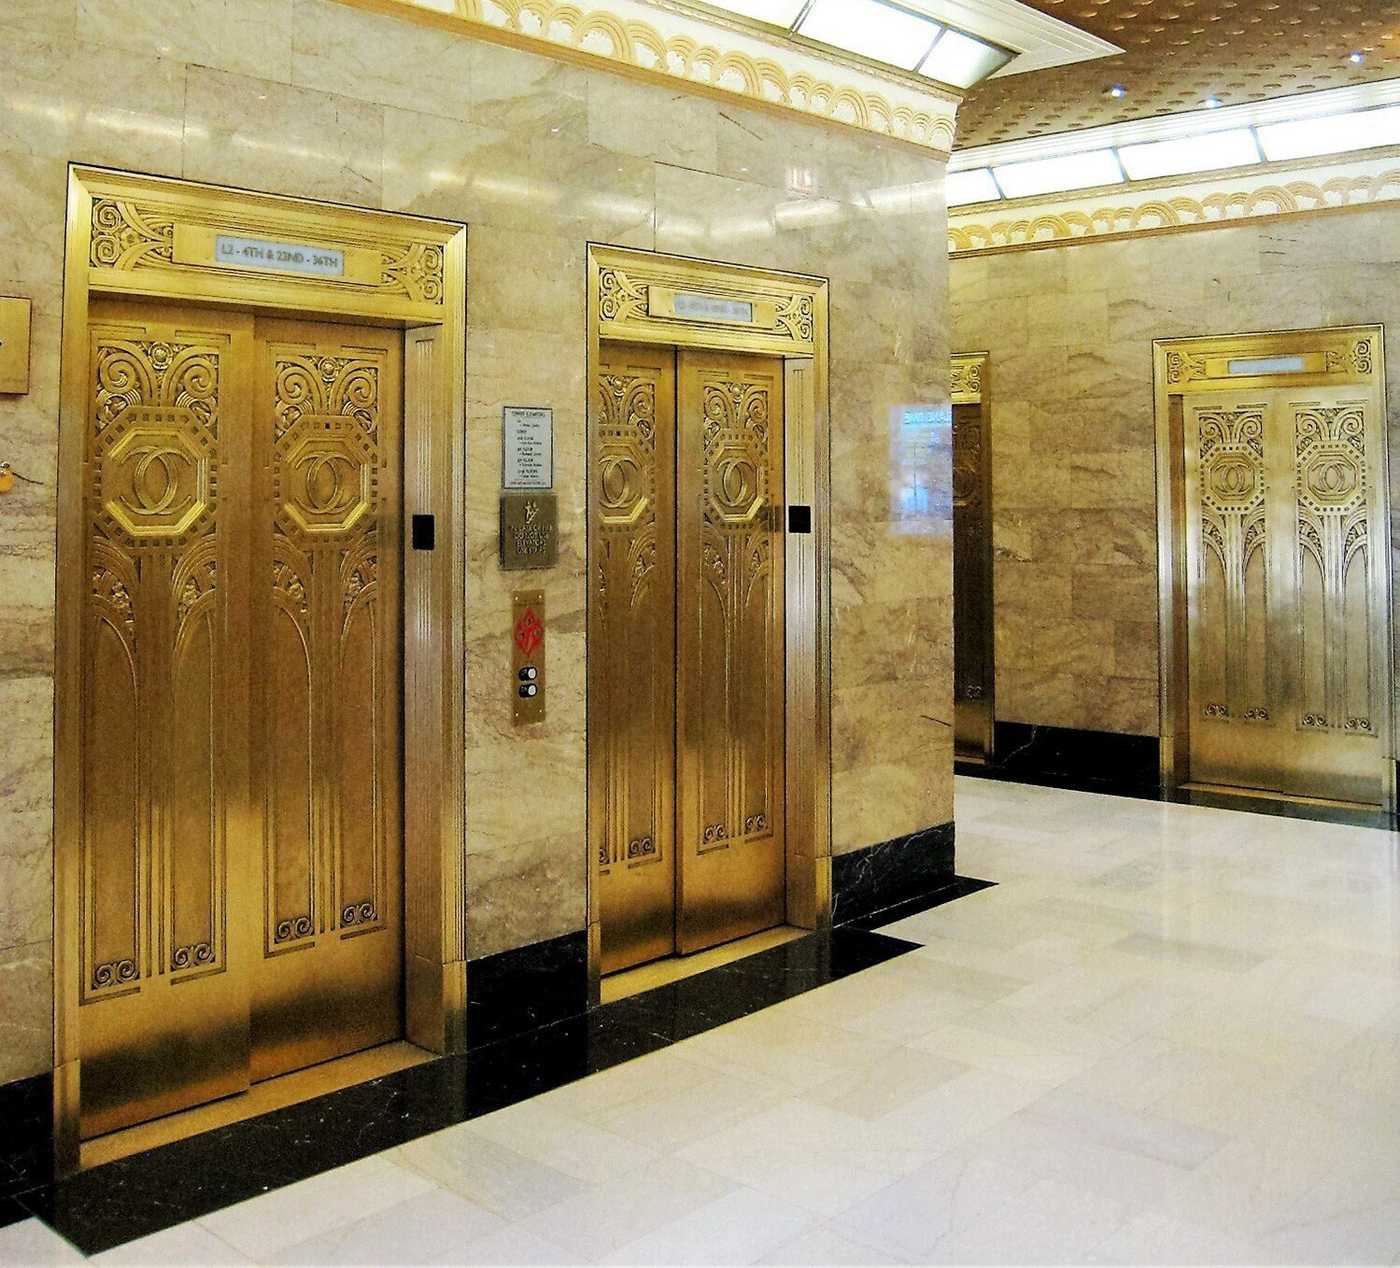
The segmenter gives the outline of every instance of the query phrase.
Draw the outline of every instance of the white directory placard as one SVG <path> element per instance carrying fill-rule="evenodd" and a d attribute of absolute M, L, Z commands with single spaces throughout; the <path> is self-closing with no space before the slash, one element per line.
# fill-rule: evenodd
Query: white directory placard
<path fill-rule="evenodd" d="M 723 321 L 738 323 L 751 323 L 755 320 L 753 303 L 687 292 L 680 292 L 675 295 L 674 306 L 675 315 L 680 318 Z"/>
<path fill-rule="evenodd" d="M 512 490 L 549 489 L 553 487 L 553 432 L 552 409 L 540 407 L 505 406 L 503 413 L 503 487 Z"/>
<path fill-rule="evenodd" d="M 215 240 L 215 263 L 223 265 L 264 269 L 314 276 L 341 277 L 345 274 L 345 251 L 337 249 L 224 235 L 218 235 Z"/>

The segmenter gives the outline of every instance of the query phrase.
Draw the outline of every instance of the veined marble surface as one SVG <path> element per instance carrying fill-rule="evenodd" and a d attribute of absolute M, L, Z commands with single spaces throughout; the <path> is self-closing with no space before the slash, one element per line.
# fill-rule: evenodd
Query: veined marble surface
<path fill-rule="evenodd" d="M 835 848 L 839 853 L 946 822 L 951 816 L 950 482 L 946 441 L 912 457 L 899 448 L 909 408 L 947 424 L 946 241 L 942 161 L 906 147 L 594 71 L 321 0 L 2 0 L 0 17 L 0 293 L 34 297 L 33 391 L 0 400 L 0 458 L 35 480 L 0 500 L 0 700 L 7 708 L 0 797 L 0 1083 L 46 1070 L 52 1062 L 50 785 L 58 391 L 66 164 L 73 161 L 463 221 L 469 225 L 467 718 L 469 955 L 476 958 L 583 929 L 585 880 L 584 619 L 585 245 L 593 240 L 829 276 L 832 282 L 833 525 Z M 501 575 L 495 562 L 502 407 L 516 402 L 554 406 L 560 563 L 548 573 Z M 551 696 L 548 722 L 518 733 L 510 726 L 509 591 L 524 583 L 547 592 Z"/>
<path fill-rule="evenodd" d="M 1397 1264 L 1400 1248 L 1400 837 L 1390 832 L 962 778 L 958 785 L 959 866 L 1000 884 L 883 929 L 926 944 L 887 963 L 529 1101 L 106 1254 L 108 1263 L 590 1263 Z M 35 1220 L 0 1231 L 0 1261 L 77 1262 L 77 1253 Z"/>

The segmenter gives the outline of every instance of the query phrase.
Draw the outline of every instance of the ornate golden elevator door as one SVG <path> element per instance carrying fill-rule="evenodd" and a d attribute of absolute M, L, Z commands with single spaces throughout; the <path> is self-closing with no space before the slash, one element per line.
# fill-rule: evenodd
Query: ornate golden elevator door
<path fill-rule="evenodd" d="M 783 457 L 783 362 L 773 357 L 606 344 L 595 383 L 595 435 L 592 468 L 595 545 L 590 601 L 590 836 L 598 851 L 603 971 L 610 972 L 671 953 L 696 951 L 782 923 L 785 903 Z"/>
<path fill-rule="evenodd" d="M 84 494 L 89 594 L 84 621 L 79 974 L 82 1136 L 93 1136 L 247 1088 L 251 1081 L 396 1037 L 400 1033 L 399 450 L 401 343 L 391 332 L 111 301 L 92 304 Z"/>
<path fill-rule="evenodd" d="M 1376 510 L 1385 475 L 1376 429 L 1384 424 L 1360 389 L 1327 387 L 1193 395 L 1185 401 L 1189 662 L 1189 748 L 1191 781 L 1371 804 L 1384 800 L 1389 653 L 1384 628 L 1388 531 Z"/>

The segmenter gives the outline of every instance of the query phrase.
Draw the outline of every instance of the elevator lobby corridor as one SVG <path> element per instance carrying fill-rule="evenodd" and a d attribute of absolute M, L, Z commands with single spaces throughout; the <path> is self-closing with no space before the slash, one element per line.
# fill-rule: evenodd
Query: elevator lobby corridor
<path fill-rule="evenodd" d="M 738 1021 L 497 1112 L 97 1256 L 100 1262 L 135 1264 L 727 1263 L 1400 1263 L 1400 877 L 1392 832 L 963 778 L 957 780 L 959 870 L 999 884 L 885 928 L 922 946 L 914 951 Z M 0 1231 L 0 1263 L 69 1263 L 82 1258 L 46 1226 L 32 1219 Z"/>

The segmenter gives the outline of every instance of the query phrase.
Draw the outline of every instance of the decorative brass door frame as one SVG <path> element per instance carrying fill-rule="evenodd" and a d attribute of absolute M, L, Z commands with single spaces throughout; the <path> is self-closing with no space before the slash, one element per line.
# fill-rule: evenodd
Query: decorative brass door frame
<path fill-rule="evenodd" d="M 1373 706 L 1364 722 L 1378 745 L 1371 783 L 1387 813 L 1396 810 L 1393 599 L 1383 327 L 1361 326 L 1154 341 L 1158 523 L 1160 686 L 1160 772 L 1164 788 L 1192 782 L 1192 689 L 1201 690 L 1203 680 L 1190 661 L 1193 632 L 1187 615 L 1201 592 L 1190 567 L 1208 546 L 1238 573 L 1267 559 L 1277 578 L 1299 578 L 1303 558 L 1285 547 L 1297 537 L 1304 554 L 1311 536 L 1319 569 L 1330 570 L 1329 525 L 1318 522 L 1301 465 L 1319 450 L 1341 452 L 1342 440 L 1331 434 L 1329 420 L 1351 407 L 1363 432 L 1353 458 L 1386 545 L 1368 556 L 1370 598 L 1365 636 Z M 1276 582 L 1269 597 L 1246 612 L 1239 597 L 1224 615 L 1257 631 L 1261 620 L 1283 621 L 1292 657 L 1308 636 L 1303 615 L 1292 615 Z M 1248 666 L 1238 663 L 1228 690 L 1260 695 L 1297 668 L 1289 661 L 1248 677 Z M 1241 712 L 1242 725 L 1273 726 L 1270 706 L 1222 699 L 1200 725 Z M 1306 749 L 1325 720 L 1305 710 L 1297 750 L 1303 767 L 1323 771 L 1322 780 L 1337 782 Z M 1213 528 L 1192 524 L 1188 511 L 1192 495 L 1201 502 L 1205 467 L 1217 475 L 1205 503 Z M 1267 437 L 1280 411 L 1288 411 L 1287 452 L 1271 451 Z M 1324 789 L 1314 794 L 1285 790 L 1277 795 L 1350 801 Z M 1298 506 L 1265 511 L 1265 489 L 1271 501 L 1287 494 Z M 1300 684 L 1285 683 L 1273 695 L 1296 703 Z M 1265 552 L 1259 550 L 1268 516 L 1277 520 Z M 1325 673 L 1328 698 L 1338 695 L 1337 684 Z M 1194 435 L 1198 446 L 1188 457 L 1188 440 Z M 1215 471 L 1227 459 L 1233 467 Z"/>
<path fill-rule="evenodd" d="M 84 620 L 90 595 L 84 522 L 91 299 L 98 295 L 205 305 L 212 324 L 237 325 L 239 313 L 341 319 L 403 330 L 403 514 L 434 514 L 440 522 L 435 552 L 407 552 L 402 577 L 404 735 L 404 891 L 407 913 L 402 957 L 407 1038 L 431 1051 L 457 1051 L 464 1039 L 465 987 L 464 546 L 463 509 L 459 495 L 464 469 L 466 228 L 458 224 L 73 165 L 69 171 L 61 381 L 55 711 L 55 1124 L 59 1166 L 70 1171 L 78 1165 L 80 1062 L 80 902 Z M 263 245 L 304 244 L 316 255 L 344 261 L 340 276 L 220 263 L 212 248 L 220 235 Z"/>
<path fill-rule="evenodd" d="M 987 352 L 954 355 L 952 362 L 954 550 L 954 670 L 955 754 L 960 760 L 987 762 L 994 756 L 995 694 L 991 440 L 988 406 L 989 369 Z"/>
<path fill-rule="evenodd" d="M 588 246 L 589 470 L 601 441 L 599 401 L 605 344 L 649 345 L 671 350 L 704 349 L 781 358 L 783 373 L 783 488 L 774 503 L 812 507 L 812 533 L 785 535 L 783 672 L 786 911 L 779 917 L 800 927 L 818 928 L 830 921 L 831 881 L 830 659 L 828 345 L 828 285 L 825 279 L 609 246 Z M 599 808 L 590 794 L 587 858 L 590 987 L 597 999 L 601 974 L 599 879 Z M 589 486 L 589 576 L 596 567 L 604 545 L 594 509 L 599 490 Z M 590 603 L 590 652 L 596 656 L 602 633 Z M 590 730 L 598 723 L 589 709 Z M 590 764 L 598 754 L 590 743 Z"/>

